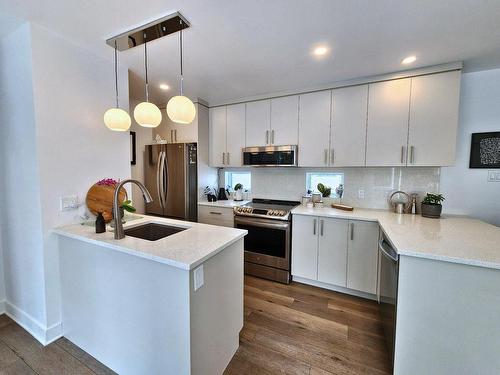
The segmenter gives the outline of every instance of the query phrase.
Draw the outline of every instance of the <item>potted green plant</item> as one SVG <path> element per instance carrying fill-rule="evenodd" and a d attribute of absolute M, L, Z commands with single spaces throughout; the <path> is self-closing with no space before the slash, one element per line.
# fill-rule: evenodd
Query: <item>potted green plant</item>
<path fill-rule="evenodd" d="M 235 196 L 234 199 L 236 201 L 242 201 L 243 199 L 243 186 L 241 183 L 237 183 L 234 187 Z"/>
<path fill-rule="evenodd" d="M 442 203 L 445 199 L 442 194 L 435 194 L 427 193 L 425 197 L 422 201 L 421 208 L 421 214 L 423 217 L 434 218 L 439 218 L 441 214 L 442 210 Z"/>

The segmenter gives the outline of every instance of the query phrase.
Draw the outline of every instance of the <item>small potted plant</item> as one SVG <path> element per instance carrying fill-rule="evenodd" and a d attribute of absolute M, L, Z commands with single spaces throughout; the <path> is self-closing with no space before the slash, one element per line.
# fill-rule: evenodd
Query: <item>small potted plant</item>
<path fill-rule="evenodd" d="M 242 201 L 243 199 L 243 186 L 241 183 L 237 183 L 234 187 L 235 196 L 234 199 L 236 201 Z"/>
<path fill-rule="evenodd" d="M 421 214 L 423 217 L 434 218 L 439 218 L 441 214 L 442 210 L 442 203 L 445 199 L 442 194 L 435 194 L 427 193 L 425 197 L 422 201 L 421 208 Z"/>

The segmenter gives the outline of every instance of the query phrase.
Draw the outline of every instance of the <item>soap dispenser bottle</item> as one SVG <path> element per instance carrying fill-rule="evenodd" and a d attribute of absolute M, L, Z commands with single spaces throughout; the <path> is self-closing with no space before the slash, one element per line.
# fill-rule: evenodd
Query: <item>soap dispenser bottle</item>
<path fill-rule="evenodd" d="M 102 212 L 98 212 L 98 215 L 95 222 L 95 227 L 96 233 L 102 233 L 106 232 L 106 227 L 105 220 L 102 214 Z"/>

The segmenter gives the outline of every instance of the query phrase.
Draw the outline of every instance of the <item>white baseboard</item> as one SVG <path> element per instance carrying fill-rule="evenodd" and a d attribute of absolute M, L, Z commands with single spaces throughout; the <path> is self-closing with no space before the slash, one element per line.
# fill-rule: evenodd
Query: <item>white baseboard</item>
<path fill-rule="evenodd" d="M 360 291 L 355 290 L 339 286 L 329 284 L 318 281 L 300 277 L 296 276 L 292 276 L 292 280 L 297 282 L 314 286 L 342 293 L 373 300 L 377 301 L 377 295 Z"/>
<path fill-rule="evenodd" d="M 41 323 L 36 319 L 13 304 L 7 301 L 0 301 L 0 309 L 3 307 L 3 310 L 0 310 L 1 312 L 7 315 L 29 333 L 44 346 L 49 344 L 62 336 L 62 326 L 61 322 L 55 324 L 49 327 L 47 327 Z"/>

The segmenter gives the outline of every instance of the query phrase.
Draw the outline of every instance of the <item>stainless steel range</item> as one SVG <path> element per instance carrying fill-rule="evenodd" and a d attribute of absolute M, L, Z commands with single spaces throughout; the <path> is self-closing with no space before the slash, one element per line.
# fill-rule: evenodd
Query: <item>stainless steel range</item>
<path fill-rule="evenodd" d="M 244 240 L 245 273 L 256 276 L 288 284 L 290 280 L 291 246 L 291 216 L 290 211 L 301 202 L 277 200 L 254 199 L 249 204 L 234 208 L 235 220 L 235 227 L 248 230 L 248 234 Z"/>

